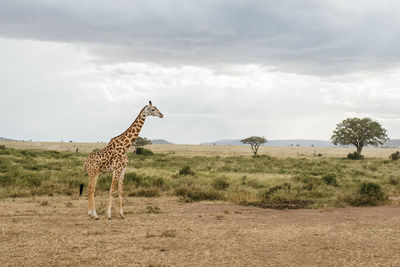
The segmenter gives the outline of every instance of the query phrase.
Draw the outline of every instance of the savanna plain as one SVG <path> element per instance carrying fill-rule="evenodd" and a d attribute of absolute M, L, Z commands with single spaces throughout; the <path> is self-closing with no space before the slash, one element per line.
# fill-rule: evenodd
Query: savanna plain
<path fill-rule="evenodd" d="M 72 265 L 153 266 L 332 266 L 400 266 L 400 161 L 388 158 L 397 149 L 367 148 L 363 151 L 365 158 L 361 160 L 349 160 L 345 156 L 355 149 L 349 148 L 278 147 L 261 147 L 258 156 L 253 156 L 248 146 L 206 146 L 156 145 L 146 146 L 153 154 L 136 155 L 129 151 L 129 162 L 125 177 L 124 197 L 125 219 L 119 219 L 115 200 L 112 220 L 106 220 L 105 212 L 111 175 L 101 175 L 96 190 L 96 207 L 101 219 L 96 221 L 87 216 L 86 190 L 79 196 L 79 184 L 88 184 L 88 177 L 83 175 L 83 163 L 88 153 L 106 144 L 83 143 L 2 142 L 0 146 L 0 256 L 2 266 Z"/>

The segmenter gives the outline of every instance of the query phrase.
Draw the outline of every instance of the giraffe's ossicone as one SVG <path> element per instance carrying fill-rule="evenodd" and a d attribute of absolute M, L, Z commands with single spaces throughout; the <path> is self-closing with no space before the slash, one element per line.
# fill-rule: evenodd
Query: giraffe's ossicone
<path fill-rule="evenodd" d="M 122 206 L 122 198 L 125 169 L 127 165 L 128 159 L 126 154 L 128 149 L 136 139 L 145 121 L 148 116 L 155 116 L 163 118 L 163 114 L 149 101 L 149 104 L 143 108 L 135 120 L 125 132 L 111 139 L 107 146 L 97 151 L 90 153 L 85 161 L 84 166 L 89 176 L 88 195 L 88 215 L 97 220 L 99 218 L 96 212 L 94 196 L 98 177 L 100 173 L 113 172 L 110 190 L 109 201 L 107 212 L 107 218 L 111 220 L 111 214 L 112 200 L 116 185 L 118 184 L 119 206 L 119 210 L 121 218 L 124 218 Z"/>

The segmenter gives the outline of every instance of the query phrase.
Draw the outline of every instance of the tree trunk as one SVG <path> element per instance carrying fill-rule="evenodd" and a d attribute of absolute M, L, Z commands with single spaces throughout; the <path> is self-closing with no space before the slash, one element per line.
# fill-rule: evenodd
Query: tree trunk
<path fill-rule="evenodd" d="M 259 146 L 260 145 L 255 145 L 254 148 L 253 153 L 254 151 L 254 155 L 257 155 L 258 150 Z"/>
<path fill-rule="evenodd" d="M 361 156 L 361 154 L 363 147 L 361 146 L 357 146 L 357 155 Z"/>

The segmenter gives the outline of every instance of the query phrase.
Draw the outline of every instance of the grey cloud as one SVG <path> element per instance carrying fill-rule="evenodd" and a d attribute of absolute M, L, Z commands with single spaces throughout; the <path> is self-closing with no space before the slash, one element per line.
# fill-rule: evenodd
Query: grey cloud
<path fill-rule="evenodd" d="M 155 62 L 162 64 L 187 64 L 191 65 L 223 63 L 252 63 L 273 65 L 285 71 L 309 73 L 318 75 L 344 73 L 362 70 L 373 70 L 390 67 L 399 63 L 400 53 L 396 46 L 399 40 L 398 16 L 400 5 L 395 1 L 319 1 L 315 0 L 297 1 L 233 1 L 229 0 L 213 1 L 119 1 L 34 1 L 11 0 L 2 2 L 0 9 L 0 37 L 15 38 L 77 43 L 87 48 L 89 52 L 108 62 L 140 61 Z"/>

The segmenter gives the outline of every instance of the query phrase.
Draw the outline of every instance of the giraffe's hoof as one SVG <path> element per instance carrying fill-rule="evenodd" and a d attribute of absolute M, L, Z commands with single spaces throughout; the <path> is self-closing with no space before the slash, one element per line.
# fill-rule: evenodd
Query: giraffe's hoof
<path fill-rule="evenodd" d="M 96 220 L 100 219 L 99 218 L 97 214 L 96 210 L 93 210 L 91 214 L 91 217 Z"/>
<path fill-rule="evenodd" d="M 121 219 L 125 219 L 125 216 L 122 214 L 120 214 Z"/>

